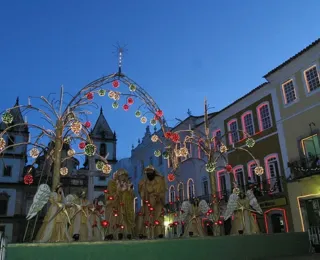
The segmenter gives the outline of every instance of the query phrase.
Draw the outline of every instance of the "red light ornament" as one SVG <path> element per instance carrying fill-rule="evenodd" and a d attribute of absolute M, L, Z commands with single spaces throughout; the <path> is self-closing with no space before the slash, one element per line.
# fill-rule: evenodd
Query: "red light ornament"
<path fill-rule="evenodd" d="M 163 111 L 161 110 L 157 110 L 156 112 L 156 116 L 160 118 L 163 117 Z"/>
<path fill-rule="evenodd" d="M 91 127 L 91 123 L 92 122 L 88 121 L 84 123 L 84 125 L 86 128 L 90 128 Z"/>
<path fill-rule="evenodd" d="M 80 144 L 79 142 L 79 147 L 80 149 L 84 149 L 86 145 L 85 142 L 81 142 Z"/>
<path fill-rule="evenodd" d="M 173 182 L 175 179 L 175 175 L 173 173 L 169 173 L 167 177 L 167 178 L 169 182 Z"/>
<path fill-rule="evenodd" d="M 118 88 L 120 85 L 119 81 L 115 80 L 112 82 L 112 86 L 115 88 Z"/>
<path fill-rule="evenodd" d="M 129 105 L 128 104 L 124 104 L 123 106 L 123 110 L 126 111 L 130 110 L 129 109 Z"/>
<path fill-rule="evenodd" d="M 33 182 L 33 176 L 30 174 L 26 174 L 24 177 L 24 184 L 29 185 L 31 185 Z"/>
<path fill-rule="evenodd" d="M 225 166 L 226 171 L 230 173 L 232 170 L 233 169 L 231 165 L 229 164 Z"/>
<path fill-rule="evenodd" d="M 86 96 L 88 100 L 92 100 L 94 96 L 92 92 L 89 92 L 89 94 L 88 92 Z"/>
<path fill-rule="evenodd" d="M 106 220 L 102 220 L 101 222 L 101 226 L 105 228 L 107 228 L 109 226 L 109 222 Z"/>
<path fill-rule="evenodd" d="M 132 97 L 128 97 L 127 99 L 127 103 L 128 105 L 132 105 L 134 103 L 134 99 Z"/>

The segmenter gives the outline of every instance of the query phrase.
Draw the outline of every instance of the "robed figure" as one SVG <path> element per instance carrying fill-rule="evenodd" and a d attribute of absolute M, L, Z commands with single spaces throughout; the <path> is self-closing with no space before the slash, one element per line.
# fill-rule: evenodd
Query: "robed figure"
<path fill-rule="evenodd" d="M 152 238 L 157 237 L 161 238 L 165 235 L 164 220 L 164 211 L 165 199 L 166 185 L 165 178 L 157 172 L 155 168 L 151 164 L 144 169 L 144 178 L 139 182 L 138 189 L 139 194 L 143 202 L 141 209 L 137 217 L 137 227 L 136 231 L 140 237 L 147 237 Z"/>
<path fill-rule="evenodd" d="M 134 197 L 133 184 L 130 182 L 128 172 L 124 169 L 118 169 L 114 174 L 112 179 L 108 182 L 108 186 L 107 193 L 105 193 L 106 199 L 106 207 L 105 218 L 109 223 L 109 232 L 108 236 L 112 235 L 113 239 L 114 238 L 122 239 L 124 235 L 128 238 L 132 238 L 134 226 L 135 226 L 134 219 L 135 221 L 134 208 Z"/>
<path fill-rule="evenodd" d="M 224 219 L 227 220 L 233 216 L 232 221 L 231 235 L 235 235 L 248 234 L 246 235 L 255 234 L 259 234 L 259 228 L 252 214 L 261 214 L 263 213 L 258 202 L 251 189 L 245 193 L 238 188 L 234 188 L 233 192 L 230 196 L 228 201 L 227 208 L 224 214 Z"/>

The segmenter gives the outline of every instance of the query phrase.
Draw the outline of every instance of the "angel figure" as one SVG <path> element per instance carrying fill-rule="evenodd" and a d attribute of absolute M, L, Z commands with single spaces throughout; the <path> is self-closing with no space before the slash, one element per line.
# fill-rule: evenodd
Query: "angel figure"
<path fill-rule="evenodd" d="M 89 214 L 88 218 L 91 226 L 92 227 L 91 232 L 92 230 L 92 241 L 99 241 L 104 240 L 103 232 L 102 230 L 101 221 L 104 220 L 104 203 L 101 201 L 97 201 L 97 199 L 91 207 L 89 207 Z"/>
<path fill-rule="evenodd" d="M 50 187 L 46 184 L 41 184 L 38 189 L 33 199 L 33 202 L 31 206 L 27 215 L 27 220 L 29 220 L 36 216 L 43 208 L 50 201 L 50 206 L 46 214 L 42 225 L 36 236 L 36 241 L 41 243 L 52 242 L 64 242 L 71 241 L 70 237 L 67 233 L 67 226 L 70 221 L 68 213 L 66 207 L 71 204 L 74 198 L 71 194 L 66 197 L 65 198 L 61 183 L 56 188 L 54 192 L 51 192 Z"/>
<path fill-rule="evenodd" d="M 89 208 L 90 204 L 88 200 L 86 198 L 86 193 L 84 190 L 79 193 L 79 196 L 75 196 L 75 202 L 72 209 L 73 213 L 70 217 L 71 225 L 69 229 L 69 233 L 72 238 L 76 241 L 90 241 L 92 238 L 92 228 L 90 224 L 88 216 L 89 216 Z"/>
<path fill-rule="evenodd" d="M 244 234 L 259 234 L 259 228 L 257 224 L 252 215 L 252 213 L 256 213 L 261 214 L 263 213 L 258 202 L 251 189 L 245 193 L 241 191 L 237 188 L 234 188 L 233 192 L 230 196 L 228 201 L 227 208 L 224 214 L 224 220 L 228 220 L 233 215 L 234 217 L 232 222 L 231 235 Z"/>
<path fill-rule="evenodd" d="M 194 199 L 191 204 L 189 201 L 182 202 L 181 211 L 182 212 L 181 216 L 181 220 L 185 223 L 184 226 L 184 232 L 183 237 L 196 236 L 200 237 L 204 237 L 206 235 L 205 234 L 203 230 L 201 217 L 202 213 L 200 208 L 199 205 L 202 201 L 199 203 L 199 199 Z"/>

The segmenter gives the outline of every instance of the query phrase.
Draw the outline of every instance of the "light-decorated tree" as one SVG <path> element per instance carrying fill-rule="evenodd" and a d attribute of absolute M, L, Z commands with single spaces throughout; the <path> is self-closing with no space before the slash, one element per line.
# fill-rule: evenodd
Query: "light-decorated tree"
<path fill-rule="evenodd" d="M 211 197 L 212 203 L 209 203 L 210 208 L 208 210 L 207 215 L 214 223 L 213 227 L 214 235 L 217 236 L 221 234 L 221 230 L 220 226 L 223 222 L 220 218 L 221 214 L 220 209 L 220 203 L 222 199 L 222 194 L 218 194 L 216 175 L 217 170 L 224 169 L 230 174 L 231 183 L 232 183 L 236 186 L 237 184 L 232 173 L 234 168 L 227 162 L 226 154 L 228 151 L 228 147 L 223 142 L 224 138 L 227 138 L 234 133 L 230 130 L 219 136 L 212 136 L 213 131 L 210 127 L 210 122 L 208 114 L 208 107 L 207 102 L 205 99 L 204 108 L 204 117 L 203 122 L 204 128 L 202 132 L 200 128 L 191 129 L 188 125 L 185 129 L 174 131 L 169 131 L 164 133 L 165 139 L 161 140 L 158 136 L 152 136 L 151 138 L 153 142 L 161 142 L 166 146 L 166 150 L 163 154 L 164 157 L 171 160 L 172 172 L 168 174 L 168 181 L 170 182 L 175 181 L 177 173 L 183 159 L 188 157 L 189 153 L 188 145 L 192 144 L 193 147 L 196 147 L 202 151 L 204 155 L 200 160 L 202 160 L 206 171 L 209 175 L 212 198 Z M 247 133 L 241 130 L 237 130 L 237 134 L 240 134 L 245 144 L 245 147 L 237 147 L 233 145 L 231 149 L 235 150 L 237 152 L 244 152 L 250 155 L 256 163 L 254 171 L 257 176 L 260 176 L 264 174 L 264 170 L 249 149 L 255 145 L 255 140 Z M 162 154 L 158 151 L 154 151 L 155 156 L 159 156 Z"/>

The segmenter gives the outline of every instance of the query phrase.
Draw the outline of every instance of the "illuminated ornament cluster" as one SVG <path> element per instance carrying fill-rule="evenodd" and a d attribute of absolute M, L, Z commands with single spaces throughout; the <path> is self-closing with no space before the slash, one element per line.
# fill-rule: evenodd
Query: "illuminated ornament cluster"
<path fill-rule="evenodd" d="M 82 125 L 81 122 L 77 121 L 75 121 L 71 124 L 71 128 L 70 126 L 72 132 L 77 135 L 79 135 L 82 129 Z"/>
<path fill-rule="evenodd" d="M 107 90 L 101 89 L 98 91 L 98 95 L 102 97 L 106 95 L 106 91 Z"/>
<path fill-rule="evenodd" d="M 166 132 L 165 134 L 165 138 L 168 139 L 169 139 L 175 143 L 178 143 L 180 139 L 180 136 L 176 133 L 170 132 Z"/>
<path fill-rule="evenodd" d="M 116 101 L 120 100 L 120 93 L 118 92 L 113 91 L 109 91 L 108 96 L 110 98 Z"/>
<path fill-rule="evenodd" d="M 96 150 L 96 146 L 92 144 L 87 144 L 84 149 L 84 153 L 88 156 L 93 156 L 95 154 Z"/>
<path fill-rule="evenodd" d="M 226 153 L 228 149 L 227 148 L 225 145 L 221 145 L 220 148 L 220 152 L 222 153 Z"/>
<path fill-rule="evenodd" d="M 14 118 L 12 114 L 9 112 L 5 112 L 4 114 L 3 112 L 2 118 L 1 116 L 3 122 L 6 124 L 10 124 L 12 123 Z"/>
<path fill-rule="evenodd" d="M 129 89 L 131 92 L 137 91 L 136 90 L 136 86 L 134 84 L 130 84 Z"/>
<path fill-rule="evenodd" d="M 24 184 L 29 185 L 31 185 L 33 182 L 33 176 L 30 174 L 26 174 L 24 177 Z"/>
<path fill-rule="evenodd" d="M 98 161 L 96 164 L 96 169 L 100 171 L 102 171 L 103 167 L 104 167 L 105 163 L 101 161 Z"/>
<path fill-rule="evenodd" d="M 144 116 L 140 118 L 140 122 L 143 124 L 145 124 L 147 122 L 147 118 Z"/>
<path fill-rule="evenodd" d="M 250 148 L 254 147 L 255 143 L 255 140 L 252 138 L 248 138 L 246 141 L 246 145 L 249 149 Z"/>
<path fill-rule="evenodd" d="M 32 158 L 34 159 L 38 157 L 40 153 L 40 151 L 36 148 L 32 148 L 29 153 Z"/>
<path fill-rule="evenodd" d="M 161 155 L 161 151 L 160 150 L 156 150 L 155 152 L 154 150 L 154 154 L 156 157 L 160 157 Z"/>
<path fill-rule="evenodd" d="M 6 146 L 6 142 L 4 138 L 1 137 L 0 140 L 0 152 L 4 150 Z"/>
<path fill-rule="evenodd" d="M 109 175 L 111 173 L 112 169 L 111 165 L 107 164 L 105 164 L 102 168 L 102 172 L 107 175 Z"/>
<path fill-rule="evenodd" d="M 152 142 L 156 142 L 160 139 L 159 138 L 158 136 L 154 134 L 155 135 L 152 135 L 151 140 Z"/>
<path fill-rule="evenodd" d="M 70 149 L 67 151 L 67 155 L 70 157 L 73 157 L 76 153 L 74 149 Z"/>
<path fill-rule="evenodd" d="M 169 182 L 173 182 L 175 179 L 175 175 L 173 173 L 169 173 L 167 177 L 167 178 Z"/>
<path fill-rule="evenodd" d="M 60 173 L 62 176 L 66 176 L 68 173 L 68 168 L 67 167 L 64 167 L 60 168 Z"/>
<path fill-rule="evenodd" d="M 80 142 L 78 146 L 79 148 L 79 149 L 83 150 L 86 146 L 86 143 L 84 142 Z"/>
<path fill-rule="evenodd" d="M 86 96 L 88 100 L 92 100 L 94 96 L 95 95 L 91 92 L 89 92 L 89 94 L 88 92 Z"/>
<path fill-rule="evenodd" d="M 255 167 L 254 171 L 257 176 L 260 176 L 264 174 L 264 170 L 263 167 L 259 166 L 258 166 L 256 167 Z"/>
<path fill-rule="evenodd" d="M 207 172 L 211 173 L 215 171 L 216 170 L 216 166 L 215 163 L 211 162 L 208 162 L 205 166 Z"/>

